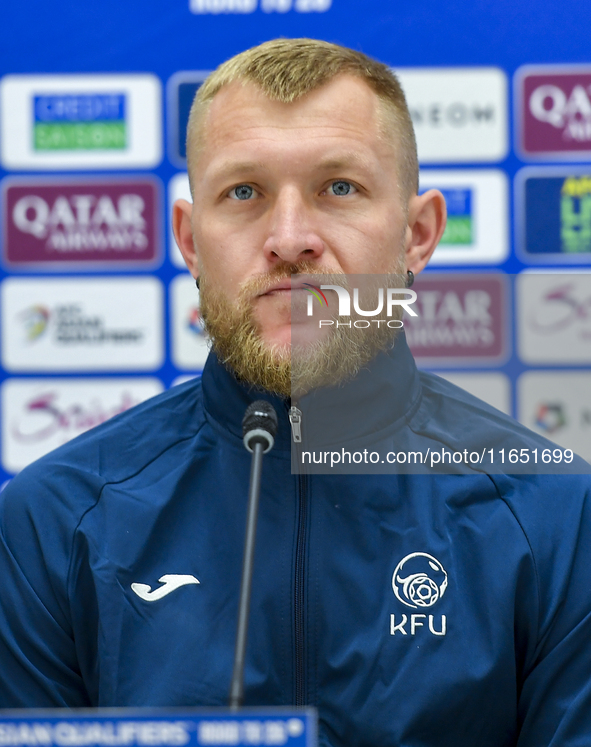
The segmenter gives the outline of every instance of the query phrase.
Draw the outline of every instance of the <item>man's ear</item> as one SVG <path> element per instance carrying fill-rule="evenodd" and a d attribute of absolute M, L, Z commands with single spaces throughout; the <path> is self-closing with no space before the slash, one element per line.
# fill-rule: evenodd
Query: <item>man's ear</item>
<path fill-rule="evenodd" d="M 192 215 L 193 205 L 184 199 L 179 199 L 174 203 L 172 220 L 175 239 L 189 270 L 196 280 L 199 275 L 198 261 L 193 241 L 192 226 Z"/>
<path fill-rule="evenodd" d="M 409 199 L 408 221 L 406 247 L 406 269 L 411 271 L 416 275 L 425 267 L 438 244 L 445 229 L 447 216 L 445 198 L 439 190 L 431 189 L 420 195 L 415 195 Z"/>

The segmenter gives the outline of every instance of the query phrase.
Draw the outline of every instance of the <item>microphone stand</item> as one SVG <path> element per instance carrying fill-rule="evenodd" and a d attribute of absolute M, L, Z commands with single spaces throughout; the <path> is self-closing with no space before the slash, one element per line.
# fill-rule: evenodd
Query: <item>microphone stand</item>
<path fill-rule="evenodd" d="M 253 446 L 250 477 L 245 544 L 244 549 L 240 599 L 233 671 L 230 689 L 229 703 L 231 710 L 236 710 L 242 706 L 244 692 L 244 681 L 243 677 L 250 604 L 252 576 L 254 557 L 256 530 L 260 492 L 260 485 L 262 469 L 262 459 L 265 448 L 265 444 L 258 437 Z"/>

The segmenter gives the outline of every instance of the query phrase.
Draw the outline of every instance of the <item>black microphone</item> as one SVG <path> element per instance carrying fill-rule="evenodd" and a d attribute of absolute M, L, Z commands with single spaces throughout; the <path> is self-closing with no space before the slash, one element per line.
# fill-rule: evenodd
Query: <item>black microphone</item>
<path fill-rule="evenodd" d="M 229 704 L 231 709 L 237 709 L 242 705 L 244 690 L 244 666 L 251 592 L 252 575 L 262 467 L 262 456 L 273 447 L 278 425 L 277 415 L 272 405 L 265 400 L 259 400 L 249 405 L 242 420 L 244 445 L 252 454 L 245 542 L 243 558 L 242 576 L 233 671 L 230 689 Z"/>
<path fill-rule="evenodd" d="M 254 446 L 259 442 L 265 446 L 263 453 L 267 453 L 274 445 L 274 437 L 277 431 L 278 423 L 277 415 L 272 405 L 264 400 L 258 400 L 253 403 L 247 408 L 242 422 L 243 432 L 243 441 L 246 448 L 249 452 L 254 452 Z"/>

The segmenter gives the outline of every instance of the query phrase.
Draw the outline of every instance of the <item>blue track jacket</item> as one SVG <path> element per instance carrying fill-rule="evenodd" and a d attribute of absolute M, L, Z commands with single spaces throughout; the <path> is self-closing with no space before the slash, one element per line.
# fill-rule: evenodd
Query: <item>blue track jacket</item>
<path fill-rule="evenodd" d="M 590 477 L 583 475 L 505 475 L 465 468 L 465 474 L 291 474 L 292 438 L 286 402 L 265 394 L 280 415 L 277 443 L 264 462 L 245 680 L 246 705 L 312 704 L 319 708 L 319 743 L 330 747 L 571 747 L 591 744 L 591 554 Z M 182 384 L 92 430 L 35 463 L 16 477 L 0 496 L 0 707 L 165 706 L 219 706 L 227 704 L 236 628 L 250 461 L 242 442 L 241 421 L 248 403 L 262 396 L 237 382 L 211 353 L 201 379 Z M 500 446 L 517 435 L 528 449 L 549 444 L 437 376 L 419 374 L 402 338 L 391 353 L 380 355 L 380 400 L 356 421 L 360 433 L 369 428 L 383 441 L 418 448 Z M 329 432 L 332 412 L 318 400 L 309 414 Z"/>

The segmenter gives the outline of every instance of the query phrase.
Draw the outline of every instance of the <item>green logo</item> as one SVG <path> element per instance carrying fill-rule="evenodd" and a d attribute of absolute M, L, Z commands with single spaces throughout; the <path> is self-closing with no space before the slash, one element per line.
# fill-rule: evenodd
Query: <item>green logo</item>
<path fill-rule="evenodd" d="M 465 188 L 444 188 L 440 190 L 444 195 L 446 202 L 448 214 L 446 228 L 439 244 L 446 245 L 458 245 L 471 246 L 474 240 L 473 233 L 472 200 L 472 190 Z"/>
<path fill-rule="evenodd" d="M 561 227 L 560 231 L 561 237 L 562 251 L 566 253 L 586 253 L 591 252 L 591 176 L 583 176 L 579 177 L 569 177 L 564 181 L 561 191 L 561 202 L 560 209 Z"/>
<path fill-rule="evenodd" d="M 111 93 L 40 95 L 34 97 L 34 141 L 33 146 L 36 151 L 124 150 L 127 146 L 126 99 L 125 94 Z"/>

